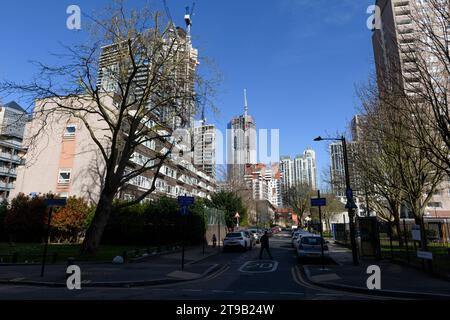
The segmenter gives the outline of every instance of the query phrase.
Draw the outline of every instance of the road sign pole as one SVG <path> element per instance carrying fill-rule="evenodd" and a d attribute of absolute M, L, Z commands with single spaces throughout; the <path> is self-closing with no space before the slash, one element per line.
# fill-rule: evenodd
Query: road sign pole
<path fill-rule="evenodd" d="M 352 258 L 354 266 L 359 264 L 358 259 L 356 242 L 356 238 L 354 222 L 354 209 L 351 204 L 348 208 L 348 212 L 350 228 L 350 238 L 352 250 Z M 351 190 L 350 185 L 350 180 L 349 169 L 347 149 L 346 141 L 345 137 L 342 136 L 341 140 L 342 142 L 344 161 L 344 167 L 346 184 L 346 188 L 347 192 Z M 353 205 L 353 197 L 351 197 L 350 201 Z"/>
<path fill-rule="evenodd" d="M 48 222 L 45 241 L 44 250 L 42 261 L 41 272 L 41 277 L 43 277 L 45 268 L 47 252 L 48 248 L 49 236 L 50 235 L 51 219 L 52 215 L 53 207 L 49 207 Z"/>
<path fill-rule="evenodd" d="M 182 272 L 184 269 L 185 251 L 185 217 L 186 216 L 182 215 L 182 249 Z M 181 210 L 186 210 L 183 206 L 183 209 Z"/>
<path fill-rule="evenodd" d="M 323 233 L 323 227 L 321 210 L 321 206 L 319 206 L 319 220 L 320 226 L 321 244 L 321 254 L 322 270 L 326 269 L 325 268 L 324 265 L 324 245 L 323 240 L 324 242 Z M 318 190 L 318 197 L 320 200 L 320 190 Z"/>

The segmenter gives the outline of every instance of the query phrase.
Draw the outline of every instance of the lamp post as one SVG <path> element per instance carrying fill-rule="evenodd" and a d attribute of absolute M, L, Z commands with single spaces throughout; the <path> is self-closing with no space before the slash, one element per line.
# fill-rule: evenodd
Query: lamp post
<path fill-rule="evenodd" d="M 352 250 L 353 264 L 358 266 L 358 257 L 357 253 L 354 220 L 354 204 L 352 190 L 350 186 L 350 179 L 349 174 L 348 161 L 347 146 L 345 137 L 343 135 L 339 138 L 323 138 L 319 136 L 313 140 L 316 141 L 323 141 L 327 140 L 332 141 L 341 141 L 343 149 L 344 165 L 345 176 L 346 186 L 347 204 L 349 220 L 350 228 L 350 237 Z"/>

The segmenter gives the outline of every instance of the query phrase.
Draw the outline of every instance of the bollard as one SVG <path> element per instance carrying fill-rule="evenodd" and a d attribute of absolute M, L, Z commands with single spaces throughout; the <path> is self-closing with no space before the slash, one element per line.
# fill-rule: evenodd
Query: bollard
<path fill-rule="evenodd" d="M 68 267 L 75 264 L 75 258 L 73 257 L 68 257 L 67 260 L 67 267 Z"/>
<path fill-rule="evenodd" d="M 14 252 L 12 256 L 12 263 L 17 263 L 18 261 L 18 253 L 16 252 Z"/>

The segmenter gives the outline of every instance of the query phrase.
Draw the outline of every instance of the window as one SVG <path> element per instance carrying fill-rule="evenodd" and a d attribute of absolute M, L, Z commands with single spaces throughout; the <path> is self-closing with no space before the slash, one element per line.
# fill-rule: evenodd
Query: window
<path fill-rule="evenodd" d="M 64 193 L 60 193 L 59 196 L 61 198 L 65 198 L 66 200 L 69 196 L 67 192 L 62 192 Z"/>
<path fill-rule="evenodd" d="M 76 125 L 68 125 L 65 130 L 64 137 L 74 137 L 76 132 Z"/>
<path fill-rule="evenodd" d="M 58 182 L 59 183 L 65 184 L 70 183 L 71 171 L 71 169 L 61 169 L 60 171 L 59 169 Z"/>

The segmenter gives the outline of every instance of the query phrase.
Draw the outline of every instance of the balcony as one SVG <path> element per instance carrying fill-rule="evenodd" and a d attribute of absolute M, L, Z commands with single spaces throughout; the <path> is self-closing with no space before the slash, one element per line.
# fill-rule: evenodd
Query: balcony
<path fill-rule="evenodd" d="M 0 189 L 3 189 L 10 190 L 14 189 L 14 185 L 15 184 L 11 183 L 0 182 Z"/>
<path fill-rule="evenodd" d="M 16 176 L 16 171 L 15 169 L 11 169 L 6 167 L 0 167 L 0 174 L 4 174 Z"/>

